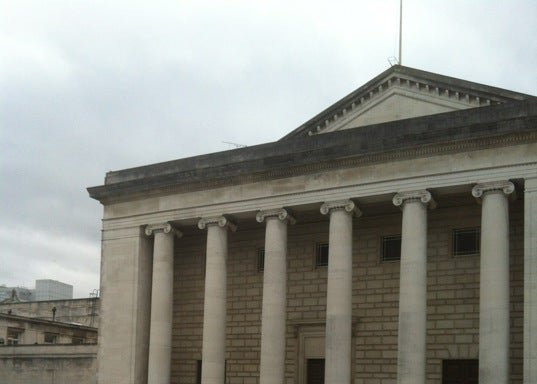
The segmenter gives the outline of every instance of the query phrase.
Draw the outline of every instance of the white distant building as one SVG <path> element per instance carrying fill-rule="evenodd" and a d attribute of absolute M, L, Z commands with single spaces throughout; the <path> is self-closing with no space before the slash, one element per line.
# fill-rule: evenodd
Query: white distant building
<path fill-rule="evenodd" d="M 59 281 L 48 279 L 39 279 L 41 280 L 36 280 L 36 284 L 34 300 L 37 301 L 52 300 L 73 299 L 73 286 Z"/>

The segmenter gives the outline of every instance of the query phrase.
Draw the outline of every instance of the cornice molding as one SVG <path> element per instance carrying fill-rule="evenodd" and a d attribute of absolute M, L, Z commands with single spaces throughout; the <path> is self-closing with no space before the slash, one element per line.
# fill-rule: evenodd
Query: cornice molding
<path fill-rule="evenodd" d="M 150 224 L 146 226 L 144 231 L 147 236 L 151 236 L 155 234 L 155 233 L 162 232 L 166 234 L 172 234 L 180 238 L 182 237 L 182 232 L 173 227 L 169 222 L 165 222 L 167 223 Z"/>
<path fill-rule="evenodd" d="M 339 210 L 343 210 L 351 215 L 354 215 L 359 218 L 362 214 L 362 212 L 356 205 L 352 200 L 337 200 L 339 201 L 326 202 L 321 205 L 320 210 L 321 214 L 326 215 L 334 211 Z"/>
<path fill-rule="evenodd" d="M 425 205 L 430 209 L 434 209 L 436 207 L 436 203 L 432 196 L 430 192 L 426 190 L 418 190 L 416 191 L 399 192 L 395 195 L 392 200 L 393 204 L 398 207 L 403 207 L 405 203 L 410 202 L 414 202 L 418 201 Z"/>
<path fill-rule="evenodd" d="M 106 233 L 113 233 L 128 228 L 132 228 L 132 238 L 139 236 L 136 230 L 148 222 L 163 221 L 178 221 L 196 218 L 217 216 L 223 212 L 229 212 L 236 214 L 250 212 L 256 212 L 260 209 L 271 209 L 275 206 L 292 207 L 296 205 L 311 204 L 318 204 L 323 201 L 343 200 L 351 196 L 357 199 L 373 196 L 390 194 L 393 198 L 394 191 L 401 190 L 412 190 L 431 189 L 462 185 L 468 185 L 468 194 L 477 180 L 485 180 L 526 179 L 530 181 L 535 181 L 534 176 L 537 172 L 537 162 L 531 162 L 526 164 L 506 165 L 502 166 L 431 174 L 422 174 L 403 179 L 395 179 L 381 180 L 377 182 L 368 182 L 364 184 L 355 183 L 339 187 L 336 192 L 332 189 L 317 189 L 305 191 L 297 191 L 267 196 L 258 196 L 244 200 L 236 200 L 207 205 L 200 203 L 193 206 L 172 208 L 155 212 L 143 212 L 103 218 L 103 228 Z"/>
<path fill-rule="evenodd" d="M 236 224 L 231 221 L 228 217 L 224 216 L 216 216 L 218 217 L 202 218 L 200 219 L 198 223 L 198 228 L 203 230 L 204 229 L 208 228 L 210 226 L 218 226 L 222 228 L 229 228 L 232 232 L 236 232 L 237 228 Z"/>
<path fill-rule="evenodd" d="M 256 215 L 256 222 L 262 223 L 268 218 L 276 218 L 283 222 L 286 222 L 292 225 L 296 224 L 296 219 L 290 214 L 288 210 L 281 208 L 282 209 L 263 210 L 259 211 Z"/>
<path fill-rule="evenodd" d="M 515 187 L 513 183 L 506 180 L 507 181 L 489 182 L 476 184 L 472 189 L 472 194 L 475 198 L 479 200 L 488 193 L 494 192 L 497 193 L 502 193 L 507 196 L 513 194 L 514 197 L 513 191 L 515 193 Z"/>
<path fill-rule="evenodd" d="M 510 134 L 493 137 L 454 141 L 450 143 L 430 144 L 398 150 L 357 155 L 349 158 L 332 160 L 315 163 L 275 169 L 268 171 L 240 175 L 219 179 L 206 180 L 179 185 L 162 185 L 139 193 L 126 191 L 119 196 L 112 196 L 98 199 L 105 204 L 134 199 L 141 195 L 145 197 L 156 196 L 169 193 L 192 192 L 205 189 L 217 188 L 233 184 L 258 182 L 273 179 L 280 179 L 305 174 L 372 164 L 403 160 L 411 158 L 420 158 L 432 156 L 513 145 L 537 141 L 537 131 L 521 132 L 514 135 Z M 182 173 L 178 173 L 173 180 L 182 180 Z M 190 175 L 191 171 L 185 171 L 184 175 Z M 131 195 L 129 199 L 125 199 L 125 194 Z"/>

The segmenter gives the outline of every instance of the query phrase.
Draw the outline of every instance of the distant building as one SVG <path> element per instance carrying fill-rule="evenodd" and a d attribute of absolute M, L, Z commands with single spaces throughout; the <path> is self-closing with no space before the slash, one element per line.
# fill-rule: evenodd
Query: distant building
<path fill-rule="evenodd" d="M 96 378 L 97 328 L 21 316 L 10 314 L 0 313 L 0 383 L 12 384 L 35 383 L 62 383 L 95 384 Z"/>
<path fill-rule="evenodd" d="M 34 301 L 58 300 L 69 299 L 73 299 L 73 286 L 65 283 L 54 280 L 48 279 L 40 279 L 36 281 L 36 287 L 35 292 Z"/>

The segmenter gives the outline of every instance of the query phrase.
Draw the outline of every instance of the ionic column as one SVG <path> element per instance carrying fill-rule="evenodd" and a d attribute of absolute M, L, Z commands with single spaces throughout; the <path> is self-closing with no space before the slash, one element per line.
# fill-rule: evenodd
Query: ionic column
<path fill-rule="evenodd" d="M 329 247 L 326 316 L 325 356 L 325 383 L 336 384 L 349 384 L 351 380 L 351 349 L 352 327 L 352 226 L 353 214 L 362 215 L 351 200 L 324 203 L 320 209 L 322 214 L 330 214 L 329 235 Z"/>
<path fill-rule="evenodd" d="M 168 223 L 153 225 L 149 225 L 144 229 L 147 236 L 154 235 L 154 240 L 151 303 L 151 316 L 148 365 L 148 384 L 166 384 L 170 383 L 172 335 L 173 291 L 173 265 L 174 235 L 181 236 L 180 232 L 176 230 Z"/>
<path fill-rule="evenodd" d="M 286 314 L 287 260 L 287 223 L 294 224 L 295 220 L 284 208 L 275 210 L 261 211 L 255 216 L 258 222 L 266 222 L 264 269 L 263 286 L 262 319 L 260 370 L 260 384 L 280 384 L 284 383 L 285 369 Z"/>
<path fill-rule="evenodd" d="M 480 308 L 479 351 L 479 382 L 483 384 L 507 384 L 509 379 L 509 330 L 510 326 L 509 313 L 509 230 L 508 195 L 514 192 L 514 186 L 510 181 L 478 184 L 472 190 L 472 196 L 482 199 L 481 240 L 480 276 Z"/>
<path fill-rule="evenodd" d="M 530 384 L 537 383 L 537 178 L 525 179 L 524 200 L 524 329 L 523 333 L 524 347 L 524 357 L 523 361 L 524 377 L 524 384 Z"/>
<path fill-rule="evenodd" d="M 397 384 L 426 384 L 426 336 L 427 332 L 426 319 L 427 297 L 427 205 L 434 207 L 435 203 L 428 191 L 420 190 L 421 191 L 404 192 L 396 194 L 393 199 L 393 204 L 402 208 L 402 232 L 400 276 L 399 320 L 398 325 L 398 349 Z"/>
<path fill-rule="evenodd" d="M 228 228 L 235 232 L 236 226 L 223 216 L 218 217 L 201 219 L 198 224 L 199 229 L 207 229 L 207 241 L 204 310 L 202 354 L 202 384 L 221 384 L 225 382 L 225 356 L 226 334 L 226 308 L 227 286 L 227 264 L 228 244 L 227 240 Z"/>

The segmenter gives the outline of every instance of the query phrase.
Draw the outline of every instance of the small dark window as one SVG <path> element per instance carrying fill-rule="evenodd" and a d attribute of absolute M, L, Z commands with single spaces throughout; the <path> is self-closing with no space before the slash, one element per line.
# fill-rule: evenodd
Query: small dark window
<path fill-rule="evenodd" d="M 324 266 L 328 266 L 329 247 L 328 243 L 318 243 L 316 249 L 316 266 L 319 267 Z"/>
<path fill-rule="evenodd" d="M 453 254 L 456 256 L 468 255 L 477 254 L 480 252 L 480 228 L 472 228 L 468 229 L 453 229 Z"/>
<path fill-rule="evenodd" d="M 383 262 L 390 261 L 396 261 L 400 260 L 401 256 L 401 235 L 394 235 L 392 236 L 388 236 L 382 237 L 382 252 L 381 256 Z"/>
<path fill-rule="evenodd" d="M 260 272 L 264 271 L 265 254 L 265 250 L 263 249 L 259 249 L 257 255 L 257 270 Z"/>
<path fill-rule="evenodd" d="M 7 345 L 16 345 L 21 344 L 22 340 L 22 335 L 24 331 L 23 329 L 13 328 L 8 328 L 7 331 Z"/>
<path fill-rule="evenodd" d="M 50 333 L 46 332 L 44 335 L 44 343 L 47 344 L 56 344 L 58 341 L 58 335 L 54 333 Z"/>
<path fill-rule="evenodd" d="M 442 360 L 442 384 L 478 384 L 479 380 L 478 375 L 479 377 L 478 360 L 476 359 L 457 359 L 453 360 Z"/>

